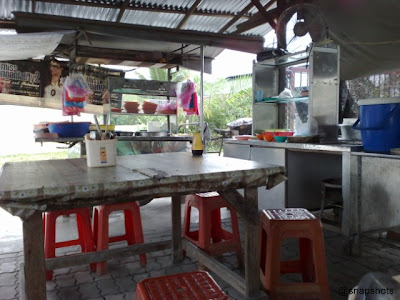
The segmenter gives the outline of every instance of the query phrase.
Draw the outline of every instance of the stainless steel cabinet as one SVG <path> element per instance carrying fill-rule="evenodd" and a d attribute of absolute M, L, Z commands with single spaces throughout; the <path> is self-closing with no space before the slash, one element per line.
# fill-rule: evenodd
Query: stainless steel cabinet
<path fill-rule="evenodd" d="M 224 143 L 223 147 L 224 151 L 224 156 L 229 157 L 248 160 L 250 159 L 250 145 L 227 144 Z"/>

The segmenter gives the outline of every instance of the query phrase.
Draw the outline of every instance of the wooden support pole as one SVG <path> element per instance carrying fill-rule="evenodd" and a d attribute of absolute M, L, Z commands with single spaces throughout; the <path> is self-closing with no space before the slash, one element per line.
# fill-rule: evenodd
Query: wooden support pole
<path fill-rule="evenodd" d="M 258 246 L 259 232 L 259 219 L 257 219 L 257 225 L 253 223 L 247 222 L 245 224 L 245 270 L 246 292 L 246 296 L 250 297 L 255 296 L 259 293 L 260 287 L 259 269 L 258 260 L 259 255 L 258 251 L 259 245 Z M 257 187 L 246 187 L 244 190 L 245 199 L 250 207 L 254 207 L 258 209 L 258 192 Z"/>
<path fill-rule="evenodd" d="M 24 256 L 24 272 L 23 277 L 24 287 L 20 290 L 24 293 L 21 296 L 28 300 L 32 299 L 37 300 L 45 300 L 46 298 L 45 262 L 44 253 L 44 241 L 43 234 L 42 215 L 40 211 L 35 211 L 31 216 L 25 219 L 22 219 L 23 223 L 23 234 Z"/>
<path fill-rule="evenodd" d="M 173 263 L 177 263 L 183 260 L 182 245 L 182 241 L 181 234 L 182 236 L 181 221 L 181 200 L 182 196 L 178 195 L 173 195 L 172 198 L 171 208 L 172 224 L 172 239 L 173 259 Z"/>

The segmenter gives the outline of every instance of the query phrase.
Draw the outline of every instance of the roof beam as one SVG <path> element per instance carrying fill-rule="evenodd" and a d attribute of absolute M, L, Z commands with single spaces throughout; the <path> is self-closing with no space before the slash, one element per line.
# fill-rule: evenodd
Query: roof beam
<path fill-rule="evenodd" d="M 78 19 L 70 17 L 63 17 L 51 15 L 14 12 L 18 32 L 34 32 L 40 30 L 69 30 L 83 31 L 100 35 L 104 35 L 127 38 L 167 42 L 183 44 L 203 45 L 252 53 L 257 53 L 262 50 L 264 39 L 260 36 L 245 36 L 230 34 L 222 34 L 189 30 L 182 30 L 158 27 L 109 22 L 86 19 Z"/>
<path fill-rule="evenodd" d="M 199 71 L 200 69 L 200 61 L 198 55 L 190 55 L 186 54 L 182 55 L 178 54 L 171 55 L 170 53 L 140 51 L 128 50 L 108 49 L 83 46 L 77 46 L 77 55 L 76 59 L 77 63 L 108 64 L 118 65 L 122 63 L 125 65 L 137 67 L 150 67 L 162 63 L 166 65 L 161 68 L 171 68 L 180 65 L 186 68 Z M 205 57 L 205 72 L 211 74 L 212 70 L 212 58 Z M 60 45 L 57 49 L 62 52 L 66 52 L 70 49 L 65 47 L 65 45 Z"/>
<path fill-rule="evenodd" d="M 268 22 L 267 21 L 264 17 L 258 17 L 242 23 L 238 25 L 237 24 L 237 29 L 232 33 L 239 34 L 256 27 L 264 24 Z M 278 18 L 280 14 L 280 10 L 278 8 L 274 8 L 274 9 L 268 11 L 267 13 L 272 19 L 277 18 Z"/>
<path fill-rule="evenodd" d="M 219 33 L 223 33 L 227 30 L 234 24 L 244 15 L 254 6 L 254 3 L 250 2 L 246 7 L 227 23 L 217 32 Z"/>
<path fill-rule="evenodd" d="M 147 3 L 143 3 L 140 1 L 132 1 L 126 8 L 126 10 L 131 10 L 144 11 L 154 13 L 161 13 L 184 14 L 188 13 L 186 7 L 167 5 L 156 5 L 154 4 L 150 5 Z M 118 9 L 119 5 L 113 4 L 114 1 L 104 1 L 96 0 L 88 1 L 64 0 L 35 0 L 36 2 L 51 3 L 55 3 L 67 5 L 97 7 L 113 9 Z M 193 15 L 205 16 L 220 17 L 236 17 L 236 12 L 212 11 L 199 9 L 195 9 L 192 14 Z M 248 15 L 243 15 L 242 18 L 248 19 L 252 16 Z"/>
<path fill-rule="evenodd" d="M 121 5 L 120 10 L 117 17 L 116 21 L 118 24 L 121 20 L 124 13 L 126 9 L 129 5 L 130 0 L 124 0 L 124 1 Z"/>
<path fill-rule="evenodd" d="M 16 25 L 14 21 L 8 20 L 0 20 L 0 28 L 5 29 L 15 29 L 16 27 Z"/>
<path fill-rule="evenodd" d="M 261 14 L 275 31 L 276 25 L 276 24 L 269 14 L 267 14 L 267 12 L 265 8 L 263 7 L 259 1 L 260 0 L 251 0 L 253 4 L 257 7 L 258 10 Z"/>
<path fill-rule="evenodd" d="M 177 29 L 181 29 L 185 23 L 186 23 L 189 18 L 193 13 L 202 1 L 203 0 L 196 0 L 193 4 L 180 22 L 177 27 Z"/>

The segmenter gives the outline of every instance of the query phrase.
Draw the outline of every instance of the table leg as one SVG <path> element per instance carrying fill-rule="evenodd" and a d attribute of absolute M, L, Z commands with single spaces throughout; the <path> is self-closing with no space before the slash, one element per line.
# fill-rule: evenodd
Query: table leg
<path fill-rule="evenodd" d="M 349 255 L 361 255 L 361 245 L 360 241 L 361 227 L 360 218 L 362 201 L 361 200 L 361 166 L 362 168 L 361 156 L 355 156 L 350 153 L 343 153 L 342 158 L 342 166 L 343 170 L 342 181 L 343 208 L 342 217 L 342 233 L 344 237 L 343 250 L 344 254 Z"/>
<path fill-rule="evenodd" d="M 25 299 L 29 299 L 42 300 L 46 299 L 46 290 L 45 269 L 44 246 L 42 219 L 42 213 L 36 210 L 31 216 L 25 219 L 22 219 L 23 223 L 23 234 L 24 256 L 24 272 L 23 276 L 24 287 L 20 290 L 25 292 L 24 293 Z"/>
<path fill-rule="evenodd" d="M 183 260 L 182 246 L 182 242 L 181 238 L 182 234 L 181 223 L 181 200 L 182 196 L 178 195 L 174 195 L 173 197 L 172 195 L 171 213 L 172 217 L 172 240 L 173 262 L 177 263 Z"/>
<path fill-rule="evenodd" d="M 259 278 L 258 252 L 259 226 L 257 225 L 246 222 L 245 227 L 245 274 L 246 292 L 246 296 L 251 297 L 256 296 L 260 291 L 260 276 Z M 246 200 L 246 204 L 253 210 L 258 211 L 258 194 L 257 187 L 248 187 L 244 189 L 244 195 Z"/>

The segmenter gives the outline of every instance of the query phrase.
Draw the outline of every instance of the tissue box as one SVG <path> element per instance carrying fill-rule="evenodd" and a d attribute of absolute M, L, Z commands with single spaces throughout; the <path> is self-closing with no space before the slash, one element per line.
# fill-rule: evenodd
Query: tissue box
<path fill-rule="evenodd" d="M 97 140 L 85 139 L 87 158 L 87 167 L 101 167 L 112 166 L 116 165 L 116 147 L 117 139 L 113 139 L 103 140 Z"/>

